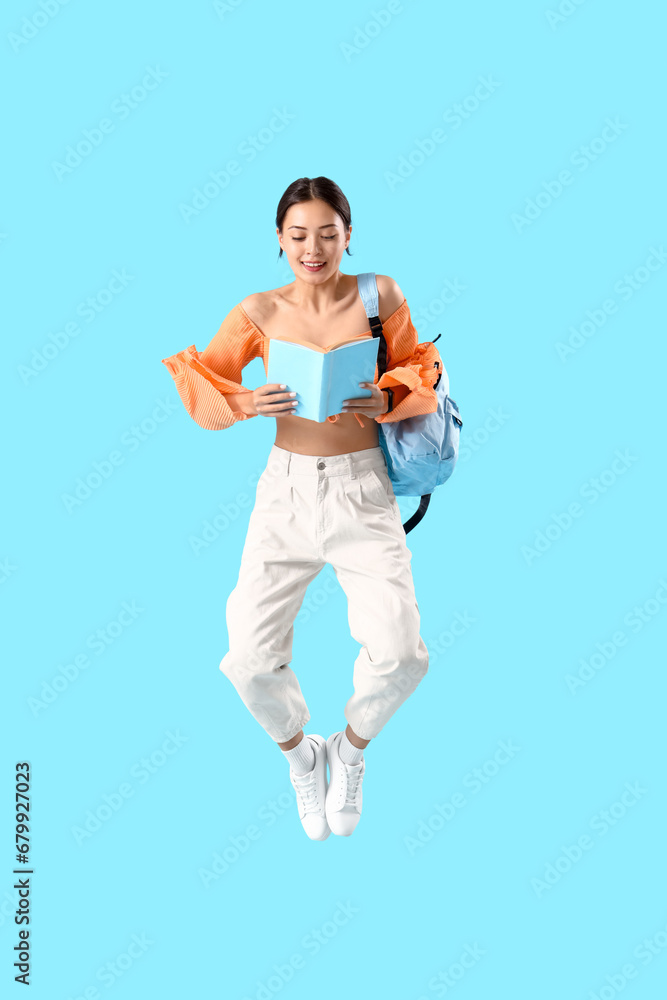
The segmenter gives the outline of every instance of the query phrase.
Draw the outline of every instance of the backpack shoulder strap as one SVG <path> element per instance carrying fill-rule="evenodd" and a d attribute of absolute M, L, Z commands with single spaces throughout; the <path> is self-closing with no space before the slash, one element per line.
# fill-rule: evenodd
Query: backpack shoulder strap
<path fill-rule="evenodd" d="M 357 275 L 357 283 L 359 293 L 365 308 L 366 314 L 369 319 L 379 316 L 379 300 L 376 276 L 374 272 L 368 272 Z"/>
<path fill-rule="evenodd" d="M 373 336 L 377 337 L 382 335 L 383 329 L 379 316 L 379 296 L 375 272 L 368 272 L 357 275 L 357 280 L 358 290 L 363 303 Z"/>

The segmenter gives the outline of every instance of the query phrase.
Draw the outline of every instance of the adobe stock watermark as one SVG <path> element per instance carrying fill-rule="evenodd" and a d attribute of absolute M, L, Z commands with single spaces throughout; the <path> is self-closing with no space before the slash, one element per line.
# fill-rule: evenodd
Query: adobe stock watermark
<path fill-rule="evenodd" d="M 247 1 L 245 0 L 213 0 L 213 8 L 220 20 L 223 20 L 226 15 L 233 13 Z"/>
<path fill-rule="evenodd" d="M 257 674 L 276 667 L 281 666 L 285 669 L 291 669 L 288 663 L 280 664 L 277 660 L 276 651 L 280 650 L 282 655 L 282 644 L 284 639 L 293 630 L 293 622 L 284 620 L 272 628 L 270 637 L 271 643 L 270 651 L 265 645 L 261 648 L 243 649 L 242 655 L 231 657 L 229 651 L 223 656 L 218 668 L 222 673 L 236 684 L 243 679 L 253 679 Z M 235 592 L 235 588 L 230 595 L 226 613 L 230 614 L 231 605 Z"/>
<path fill-rule="evenodd" d="M 465 442 L 460 444 L 459 453 L 459 461 L 466 462 L 488 442 L 506 423 L 510 419 L 510 415 L 506 413 L 502 405 L 488 410 L 487 415 L 482 424 L 477 426 L 472 432 L 468 431 L 465 437 Z"/>
<path fill-rule="evenodd" d="M 6 557 L 0 561 L 0 584 L 4 584 L 12 576 L 18 571 L 18 567 L 11 562 L 9 557 Z"/>
<path fill-rule="evenodd" d="M 271 974 L 264 980 L 256 980 L 254 990 L 243 995 L 242 1000 L 270 1000 L 282 991 L 287 983 L 291 982 L 297 972 L 305 968 L 307 957 L 316 955 L 331 942 L 359 911 L 357 906 L 348 899 L 344 901 L 337 899 L 337 905 L 332 917 L 321 924 L 311 928 L 300 940 L 301 951 L 294 952 L 285 962 L 272 965 Z"/>
<path fill-rule="evenodd" d="M 48 341 L 40 348 L 33 348 L 31 354 L 31 362 L 18 366 L 17 371 L 24 385 L 41 372 L 45 370 L 52 361 L 62 353 L 81 332 L 79 322 L 71 321 L 64 324 L 62 329 L 48 335 Z M 124 269 L 113 269 L 111 278 L 103 288 L 79 302 L 75 311 L 88 324 L 92 323 L 135 278 Z"/>
<path fill-rule="evenodd" d="M 452 278 L 444 281 L 439 293 L 424 306 L 420 305 L 411 310 L 411 315 L 416 326 L 421 332 L 434 323 L 446 312 L 447 308 L 457 301 L 464 292 L 468 290 L 468 286 L 464 284 L 457 278 Z"/>
<path fill-rule="evenodd" d="M 440 656 L 448 652 L 457 641 L 467 633 L 477 621 L 467 610 L 462 612 L 456 610 L 446 628 L 442 629 L 427 645 L 430 663 L 434 662 Z"/>
<path fill-rule="evenodd" d="M 316 613 L 326 605 L 333 594 L 340 594 L 342 589 L 331 567 L 327 563 L 316 577 L 317 585 L 312 582 L 307 589 L 303 602 L 295 618 L 295 623 L 304 624 Z"/>
<path fill-rule="evenodd" d="M 475 940 L 474 944 L 466 943 L 457 959 L 450 963 L 446 969 L 440 970 L 427 981 L 427 989 L 438 997 L 446 996 L 466 975 L 480 960 L 485 955 L 487 950 L 482 948 Z M 429 1000 L 423 993 L 417 1000 Z"/>
<path fill-rule="evenodd" d="M 572 501 L 564 512 L 552 513 L 550 520 L 544 529 L 538 529 L 535 533 L 532 545 L 522 545 L 520 550 L 525 563 L 529 567 L 551 549 L 554 543 L 573 526 L 574 522 L 584 516 L 587 508 L 577 501 Z M 589 479 L 579 488 L 579 495 L 591 506 L 598 502 L 638 460 L 637 456 L 632 455 L 628 449 L 622 450 L 616 449 L 614 458 L 608 467 L 596 476 Z"/>
<path fill-rule="evenodd" d="M 630 980 L 636 979 L 642 970 L 633 962 L 626 962 L 619 971 L 604 977 L 605 981 L 603 986 L 589 991 L 588 996 L 589 1000 L 613 1000 L 623 991 Z M 663 955 L 667 948 L 667 924 L 652 935 L 643 939 L 633 950 L 632 955 L 644 967 L 650 965 L 656 957 Z"/>
<path fill-rule="evenodd" d="M 425 667 L 423 663 L 412 663 L 398 674 L 395 679 L 374 695 L 373 702 L 375 712 L 384 712 L 389 705 L 395 711 L 414 691 L 438 657 L 444 655 L 478 621 L 470 613 L 456 611 L 449 623 L 448 627 L 440 631 L 438 635 L 426 645 L 428 653 L 428 661 Z"/>
<path fill-rule="evenodd" d="M 291 788 L 266 801 L 256 813 L 257 822 L 247 824 L 240 834 L 228 836 L 225 846 L 214 852 L 208 865 L 198 868 L 197 873 L 201 885 L 207 890 L 215 884 L 236 865 L 241 858 L 247 854 L 253 844 L 261 838 L 267 829 L 271 828 L 286 811 L 292 812 L 295 799 L 295 792 Z"/>
<path fill-rule="evenodd" d="M 548 23 L 552 30 L 556 30 L 559 26 L 568 20 L 586 0 L 561 0 L 556 9 L 546 9 L 545 14 Z"/>
<path fill-rule="evenodd" d="M 179 202 L 178 211 L 183 221 L 188 224 L 196 217 L 231 184 L 233 178 L 241 174 L 245 165 L 252 163 L 259 155 L 273 143 L 276 137 L 281 133 L 296 119 L 296 115 L 288 111 L 285 107 L 280 108 L 274 107 L 272 116 L 267 123 L 255 133 L 246 136 L 236 147 L 237 156 L 242 159 L 229 159 L 221 169 L 209 172 L 209 179 L 200 187 L 194 189 L 190 202 Z"/>
<path fill-rule="evenodd" d="M 217 508 L 218 512 L 202 522 L 198 534 L 189 534 L 188 543 L 192 552 L 198 557 L 202 552 L 206 551 L 236 522 L 243 512 L 253 507 L 255 496 L 242 490 L 237 492 L 231 501 L 218 503 Z M 254 470 L 246 479 L 245 485 L 249 490 L 256 486 L 261 474 L 261 470 Z"/>
<path fill-rule="evenodd" d="M 243 650 L 242 656 L 230 657 L 229 651 L 220 661 L 219 668 L 224 675 L 236 683 L 243 679 L 251 679 L 259 672 L 266 671 L 272 657 L 277 662 L 276 652 L 267 654 L 267 649 Z M 373 703 L 377 710 L 381 710 L 381 706 L 401 704 L 414 691 L 426 672 L 423 665 L 412 665 L 374 696 Z M 428 645 L 429 665 L 451 648 L 477 621 L 469 612 L 455 612 L 447 628 L 443 629 Z M 299 614 L 303 611 L 303 621 L 307 620 L 313 612 L 322 608 L 339 584 L 335 578 L 327 578 L 324 586 L 305 599 L 302 608 L 295 618 L 295 624 L 299 619 Z M 281 649 L 283 640 L 293 629 L 294 623 L 287 621 L 276 625 L 271 634 L 272 651 Z M 283 665 L 286 669 L 289 663 Z"/>
<path fill-rule="evenodd" d="M 595 644 L 596 651 L 585 658 L 580 658 L 578 668 L 575 674 L 567 673 L 564 679 L 570 693 L 574 695 L 600 673 L 615 656 L 618 650 L 626 646 L 630 637 L 624 629 L 618 629 L 609 638 Z M 661 612 L 667 603 L 667 580 L 660 578 L 658 587 L 653 596 L 634 606 L 623 618 L 623 623 L 633 634 L 637 634 Z"/>
<path fill-rule="evenodd" d="M 0 904 L 0 927 L 4 926 L 6 919 L 14 927 L 16 914 L 20 911 L 20 903 L 21 899 L 16 885 L 12 885 L 13 892 L 5 891 Z M 14 883 L 17 880 L 12 876 Z"/>
<path fill-rule="evenodd" d="M 667 260 L 667 253 L 661 244 L 659 248 L 651 246 L 648 255 L 643 262 L 632 271 L 626 273 L 614 283 L 613 289 L 622 302 L 618 303 L 613 297 L 606 298 L 599 307 L 586 310 L 586 318 L 577 325 L 570 325 L 567 341 L 556 341 L 555 348 L 559 359 L 564 363 L 586 344 L 606 323 L 608 318 L 619 310 L 619 305 L 630 300 L 652 278 L 653 274 L 662 268 Z"/>
<path fill-rule="evenodd" d="M 52 161 L 51 167 L 58 181 L 62 182 L 65 177 L 72 174 L 94 151 L 102 145 L 107 136 L 115 131 L 118 123 L 127 119 L 134 110 L 144 103 L 147 98 L 169 75 L 158 67 L 147 66 L 143 79 L 128 92 L 124 92 L 111 102 L 110 113 L 116 116 L 115 120 L 107 117 L 102 117 L 94 127 L 82 129 L 81 137 L 74 146 L 67 145 L 63 159 Z"/>
<path fill-rule="evenodd" d="M 590 834 L 584 833 L 572 844 L 561 845 L 560 853 L 553 862 L 546 862 L 541 877 L 531 878 L 530 884 L 538 899 L 542 898 L 544 894 L 552 890 L 572 868 L 582 860 L 586 853 L 591 851 L 601 839 L 623 819 L 638 801 L 649 792 L 639 781 L 625 783 L 623 792 L 619 796 L 608 808 L 599 811 L 589 820 L 588 827 L 600 838 L 596 841 Z"/>
<path fill-rule="evenodd" d="M 542 182 L 541 190 L 534 197 L 526 199 L 522 213 L 512 213 L 510 218 L 516 232 L 520 234 L 529 227 L 575 182 L 577 175 L 566 168 L 560 171 L 556 179 Z M 580 176 L 593 163 L 597 161 L 629 126 L 617 117 L 607 118 L 599 136 L 594 137 L 587 145 L 581 145 L 570 154 L 569 161 L 578 171 Z"/>
<path fill-rule="evenodd" d="M 85 817 L 80 825 L 71 826 L 70 831 L 78 847 L 86 842 L 118 813 L 127 801 L 134 796 L 137 789 L 131 780 L 120 783 L 117 789 L 103 795 L 101 803 L 94 808 L 86 811 Z M 157 773 L 162 770 L 167 763 L 182 747 L 190 739 L 178 730 L 174 733 L 168 729 L 160 746 L 148 755 L 135 762 L 129 769 L 130 777 L 136 779 L 137 786 L 144 786 Z"/>
<path fill-rule="evenodd" d="M 90 667 L 93 661 L 87 652 L 79 652 L 70 661 L 58 666 L 57 673 L 48 680 L 43 681 L 38 697 L 28 696 L 27 703 L 34 718 L 38 717 L 43 712 L 77 681 L 83 671 Z M 114 618 L 92 632 L 85 638 L 85 647 L 98 657 L 104 654 L 136 621 L 145 609 L 138 606 L 136 600 L 122 602 L 120 611 Z"/>
<path fill-rule="evenodd" d="M 479 794 L 522 749 L 511 740 L 498 740 L 496 751 L 479 766 L 471 769 L 463 777 L 461 783 L 465 791 L 457 791 L 441 802 L 435 803 L 434 808 L 429 816 L 419 821 L 413 835 L 404 835 L 403 842 L 410 856 L 413 857 L 417 851 L 421 850 L 467 805 L 471 798 Z"/>
<path fill-rule="evenodd" d="M 62 7 L 67 4 L 70 0 L 39 0 L 38 8 L 29 16 L 23 16 L 20 28 L 14 32 L 9 32 L 7 36 L 10 45 L 15 53 L 19 52 L 21 48 L 38 35 L 41 30 L 59 13 Z"/>
<path fill-rule="evenodd" d="M 369 18 L 363 25 L 356 25 L 351 42 L 345 41 L 338 44 L 346 63 L 350 63 L 354 57 L 360 55 L 389 25 L 398 13 L 404 13 L 404 6 L 397 0 L 389 0 L 385 7 L 371 10 Z"/>
<path fill-rule="evenodd" d="M 238 521 L 244 511 L 252 507 L 254 503 L 256 494 L 251 494 L 245 491 L 255 489 L 265 472 L 269 477 L 275 472 L 279 475 L 282 471 L 282 464 L 278 462 L 275 469 L 271 468 L 273 464 L 270 456 L 266 465 L 255 469 L 249 474 L 245 481 L 245 488 L 236 493 L 231 501 L 218 504 L 218 513 L 203 521 L 198 533 L 188 535 L 188 543 L 192 552 L 197 556 L 208 549 L 232 526 Z"/>
<path fill-rule="evenodd" d="M 95 976 L 96 980 L 108 989 L 124 976 L 148 950 L 155 942 L 149 938 L 145 931 L 140 934 L 133 933 L 129 942 L 124 951 L 120 952 L 111 960 L 98 967 Z M 69 994 L 66 1000 L 100 1000 L 103 995 L 95 984 L 81 989 L 75 994 Z"/>
<path fill-rule="evenodd" d="M 153 436 L 159 427 L 179 408 L 173 399 L 157 399 L 150 414 L 121 434 L 120 443 L 125 452 L 120 449 L 114 449 L 104 457 L 93 462 L 92 469 L 76 479 L 72 492 L 61 493 L 61 499 L 66 511 L 70 515 L 84 504 L 104 483 L 110 479 L 118 468 L 125 463 L 128 454 L 134 453 L 142 444 Z"/>
<path fill-rule="evenodd" d="M 442 115 L 442 119 L 449 128 L 449 132 L 440 126 L 436 127 L 424 138 L 415 139 L 411 150 L 405 155 L 400 155 L 394 170 L 387 170 L 382 174 L 390 191 L 394 191 L 415 173 L 429 158 L 433 156 L 441 145 L 446 142 L 450 134 L 456 131 L 479 110 L 482 105 L 501 85 L 492 75 L 478 77 L 478 83 L 473 92 L 449 107 Z"/>

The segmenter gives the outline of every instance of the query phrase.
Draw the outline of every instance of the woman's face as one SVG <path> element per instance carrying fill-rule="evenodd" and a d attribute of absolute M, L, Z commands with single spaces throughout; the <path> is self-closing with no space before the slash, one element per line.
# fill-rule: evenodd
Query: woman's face
<path fill-rule="evenodd" d="M 295 275 L 313 284 L 322 283 L 337 273 L 345 249 L 348 245 L 352 227 L 346 231 L 341 218 L 327 203 L 318 198 L 290 206 L 284 217 L 282 234 L 277 230 L 279 242 Z M 321 262 L 323 266 L 312 268 L 306 266 L 307 262 Z"/>

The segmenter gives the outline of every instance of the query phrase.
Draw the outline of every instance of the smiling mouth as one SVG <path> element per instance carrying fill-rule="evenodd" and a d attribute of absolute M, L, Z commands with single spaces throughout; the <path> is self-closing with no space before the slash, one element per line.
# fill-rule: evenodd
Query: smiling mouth
<path fill-rule="evenodd" d="M 311 270 L 317 270 L 324 266 L 326 262 L 322 261 L 318 262 L 301 262 L 303 266 Z"/>

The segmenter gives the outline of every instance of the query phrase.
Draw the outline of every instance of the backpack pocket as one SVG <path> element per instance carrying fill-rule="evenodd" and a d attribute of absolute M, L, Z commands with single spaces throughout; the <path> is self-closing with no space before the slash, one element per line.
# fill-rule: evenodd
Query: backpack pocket
<path fill-rule="evenodd" d="M 447 395 L 444 405 L 444 414 L 445 418 L 441 452 L 441 458 L 438 473 L 437 485 L 442 485 L 452 474 L 458 458 L 460 438 L 460 430 L 462 426 L 462 419 L 456 402 Z"/>

